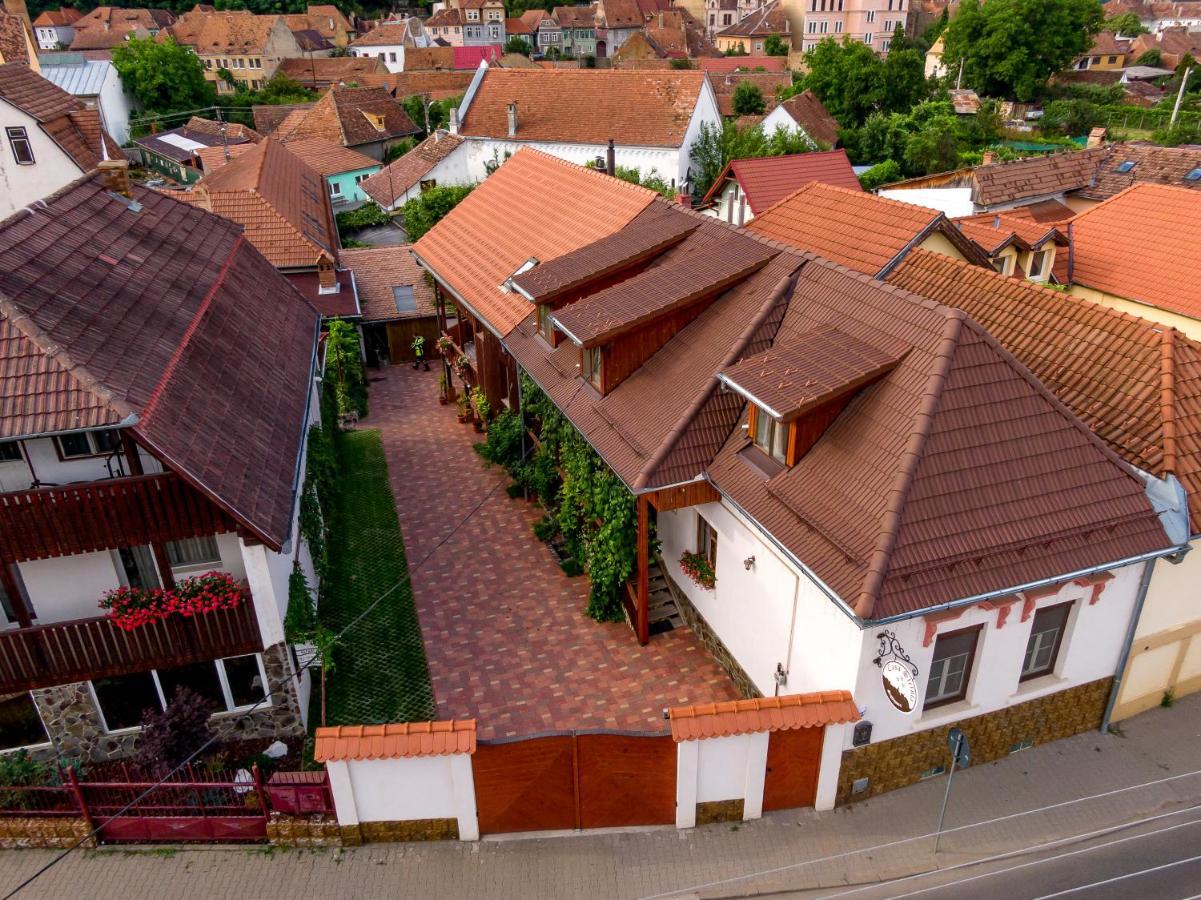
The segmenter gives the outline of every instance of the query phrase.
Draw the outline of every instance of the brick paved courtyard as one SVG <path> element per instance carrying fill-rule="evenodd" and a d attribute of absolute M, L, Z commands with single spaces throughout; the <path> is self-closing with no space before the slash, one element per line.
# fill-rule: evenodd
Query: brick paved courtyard
<path fill-rule="evenodd" d="M 486 464 L 471 447 L 481 436 L 456 420 L 454 407 L 437 404 L 437 373 L 396 366 L 372 375 L 370 415 L 361 425 L 380 429 L 406 547 L 439 718 L 477 717 L 481 739 L 566 729 L 664 730 L 663 707 L 736 698 L 736 689 L 690 631 L 678 630 L 654 637 L 641 648 L 625 623 L 596 623 L 584 615 L 588 589 L 586 577 L 566 578 L 547 547 L 533 538 L 530 527 L 541 516 L 540 507 L 506 496 L 507 474 Z"/>

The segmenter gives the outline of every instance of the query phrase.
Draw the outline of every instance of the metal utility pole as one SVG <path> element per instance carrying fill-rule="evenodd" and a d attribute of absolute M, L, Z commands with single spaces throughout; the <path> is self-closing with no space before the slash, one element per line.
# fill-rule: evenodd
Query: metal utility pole
<path fill-rule="evenodd" d="M 938 852 L 953 777 L 957 766 L 967 766 L 970 761 L 970 752 L 967 738 L 960 728 L 951 728 L 948 734 L 948 744 L 952 759 L 938 823 L 934 853 Z"/>
<path fill-rule="evenodd" d="M 1173 128 L 1176 123 L 1188 81 L 1193 67 L 1189 67 L 1184 72 L 1175 102 L 1169 125 L 1169 129 Z"/>

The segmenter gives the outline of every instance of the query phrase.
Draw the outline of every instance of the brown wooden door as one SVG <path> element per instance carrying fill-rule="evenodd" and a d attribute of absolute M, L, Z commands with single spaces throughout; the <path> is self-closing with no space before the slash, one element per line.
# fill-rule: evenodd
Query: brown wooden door
<path fill-rule="evenodd" d="M 591 828 L 675 823 L 676 798 L 676 746 L 670 735 L 652 736 L 610 734 L 578 734 L 577 738 L 578 772 L 581 828 Z"/>
<path fill-rule="evenodd" d="M 770 733 L 763 805 L 764 811 L 811 806 L 815 803 L 824 729 L 815 727 L 776 731 Z"/>
<path fill-rule="evenodd" d="M 523 831 L 571 829 L 577 827 L 574 767 L 573 737 L 569 734 L 491 744 L 480 742 L 472 757 L 477 809 L 481 833 L 503 833 Z"/>

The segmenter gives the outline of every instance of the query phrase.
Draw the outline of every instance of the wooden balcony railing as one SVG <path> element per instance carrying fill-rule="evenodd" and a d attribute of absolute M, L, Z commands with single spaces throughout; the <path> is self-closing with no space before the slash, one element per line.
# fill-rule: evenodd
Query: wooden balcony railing
<path fill-rule="evenodd" d="M 224 511 L 174 473 L 164 473 L 0 494 L 0 562 L 21 562 L 233 531 L 236 524 Z"/>
<path fill-rule="evenodd" d="M 189 618 L 177 617 L 156 621 L 126 632 L 102 617 L 69 621 L 0 632 L 0 694 L 166 667 L 255 652 L 264 649 L 252 601 L 248 601 L 235 608 L 219 610 Z"/>

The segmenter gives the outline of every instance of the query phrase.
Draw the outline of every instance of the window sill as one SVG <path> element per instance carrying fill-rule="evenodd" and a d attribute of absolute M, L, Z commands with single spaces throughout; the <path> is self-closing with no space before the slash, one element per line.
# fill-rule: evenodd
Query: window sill
<path fill-rule="evenodd" d="M 139 725 L 105 731 L 105 736 L 122 736 L 140 733 L 142 730 L 142 726 Z"/>
<path fill-rule="evenodd" d="M 939 706 L 923 711 L 919 719 L 923 726 L 937 725 L 946 722 L 950 722 L 971 716 L 979 708 L 968 700 L 964 700 Z"/>
<path fill-rule="evenodd" d="M 259 704 L 257 707 L 253 704 L 246 705 L 227 710 L 215 712 L 209 717 L 212 719 L 223 719 L 242 715 L 253 709 L 257 713 L 272 709 L 273 705 L 270 701 Z"/>
<path fill-rule="evenodd" d="M 1066 680 L 1053 672 L 1020 682 L 1016 690 L 1010 695 L 1010 699 L 1028 699 L 1033 696 L 1056 691 L 1066 686 Z"/>
<path fill-rule="evenodd" d="M 28 745 L 3 749 L 0 749 L 0 756 L 25 752 L 30 753 L 40 751 L 53 749 L 53 745 L 50 741 L 38 744 Z"/>

